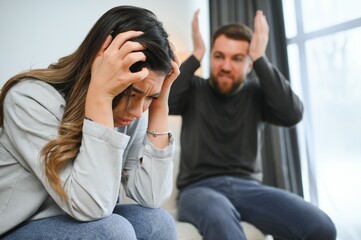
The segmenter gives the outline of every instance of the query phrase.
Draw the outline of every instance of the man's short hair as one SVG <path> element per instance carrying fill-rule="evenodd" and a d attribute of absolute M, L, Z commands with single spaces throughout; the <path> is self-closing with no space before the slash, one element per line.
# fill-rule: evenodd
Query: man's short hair
<path fill-rule="evenodd" d="M 222 35 L 225 35 L 227 38 L 235 40 L 242 40 L 246 41 L 250 43 L 251 41 L 253 32 L 252 31 L 249 27 L 243 24 L 236 23 L 233 23 L 222 26 L 215 31 L 213 35 L 211 48 L 212 47 L 213 47 L 215 40 Z"/>

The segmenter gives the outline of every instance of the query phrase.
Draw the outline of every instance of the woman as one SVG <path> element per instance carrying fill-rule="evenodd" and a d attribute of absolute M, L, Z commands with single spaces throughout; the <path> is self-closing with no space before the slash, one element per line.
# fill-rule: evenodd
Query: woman
<path fill-rule="evenodd" d="M 154 14 L 148 10 L 129 6 L 120 6 L 109 10 L 98 20 L 77 50 L 46 69 L 33 70 L 14 76 L 3 86 L 0 99 L 0 220 L 0 234 L 7 239 L 176 239 L 175 226 L 172 217 L 158 207 L 170 196 L 172 189 L 172 171 L 173 139 L 168 129 L 168 95 L 171 84 L 179 73 L 179 62 L 167 39 L 168 35 Z M 122 205 L 118 203 L 121 184 L 129 196 L 141 205 Z M 147 116 L 142 113 L 149 109 Z"/>

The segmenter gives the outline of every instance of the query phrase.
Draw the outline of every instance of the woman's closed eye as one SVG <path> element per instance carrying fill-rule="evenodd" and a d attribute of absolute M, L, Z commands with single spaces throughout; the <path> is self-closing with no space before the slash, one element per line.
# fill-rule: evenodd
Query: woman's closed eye
<path fill-rule="evenodd" d="M 158 96 L 154 96 L 152 95 L 150 96 L 145 96 L 145 100 L 150 101 L 158 99 Z M 131 95 L 132 98 L 139 97 L 144 97 L 142 95 L 134 93 L 134 94 Z"/>
<path fill-rule="evenodd" d="M 158 99 L 158 96 L 148 96 L 146 97 L 149 101 L 156 100 Z"/>

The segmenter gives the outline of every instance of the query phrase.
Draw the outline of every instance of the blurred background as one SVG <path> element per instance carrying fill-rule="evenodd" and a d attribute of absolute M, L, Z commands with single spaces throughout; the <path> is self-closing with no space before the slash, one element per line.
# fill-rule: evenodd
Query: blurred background
<path fill-rule="evenodd" d="M 200 28 L 208 49 L 214 13 L 224 18 L 233 15 L 219 10 L 226 5 L 235 12 L 248 12 L 242 7 L 248 4 L 256 8 L 267 2 L 271 7 L 266 14 L 282 15 L 284 25 L 273 25 L 270 17 L 271 32 L 278 32 L 276 39 L 285 42 L 284 50 L 286 54 L 283 60 L 288 64 L 288 73 L 292 86 L 304 102 L 305 112 L 303 121 L 297 125 L 297 144 L 302 188 L 299 194 L 328 213 L 335 222 L 340 240 L 355 240 L 361 238 L 361 205 L 361 123 L 361 59 L 361 0 L 321 0 L 317 1 L 277 0 L 268 1 L 246 0 L 221 1 L 213 0 L 128 0 L 31 0 L 27 1 L 17 0 L 0 0 L 0 87 L 14 74 L 32 68 L 42 68 L 75 50 L 98 18 L 107 10 L 118 5 L 133 5 L 146 8 L 154 12 L 163 23 L 182 60 L 192 53 L 191 30 L 191 23 L 194 11 L 200 9 Z M 208 52 L 202 61 L 202 76 L 208 78 L 209 58 Z M 249 12 L 249 16 L 253 16 L 255 12 Z"/>

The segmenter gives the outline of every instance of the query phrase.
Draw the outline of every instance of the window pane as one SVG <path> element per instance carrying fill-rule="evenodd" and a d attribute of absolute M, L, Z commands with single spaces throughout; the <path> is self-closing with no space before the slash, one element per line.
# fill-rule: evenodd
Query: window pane
<path fill-rule="evenodd" d="M 361 5 L 361 0 L 316 0 L 304 0 L 301 1 L 303 10 L 304 28 L 305 32 L 309 32 L 337 24 L 347 21 L 355 19 L 360 17 Z"/>
<path fill-rule="evenodd" d="M 291 38 L 295 36 L 296 36 L 297 32 L 296 19 L 295 7 L 294 0 L 283 0 L 282 4 L 283 6 L 284 19 L 286 35 L 287 38 Z"/>
<path fill-rule="evenodd" d="M 287 46 L 288 59 L 289 61 L 290 78 L 293 91 L 303 100 L 302 88 L 302 84 L 300 72 L 299 53 L 297 44 L 291 44 Z"/>
<path fill-rule="evenodd" d="M 325 210 L 335 222 L 337 226 L 339 239 L 357 239 L 361 234 L 361 222 L 358 218 L 361 214 L 361 207 L 360 203 L 361 197 L 361 126 L 360 122 L 361 116 L 361 72 L 360 63 L 361 49 L 359 45 L 361 41 L 361 28 L 351 30 L 306 42 L 307 64 L 309 71 L 309 85 L 310 109 L 306 109 L 311 112 L 315 154 L 319 202 L 320 208 Z"/>
<path fill-rule="evenodd" d="M 307 201 L 311 201 L 312 200 L 310 196 L 309 169 L 307 158 L 306 135 L 305 121 L 301 121 L 301 122 L 297 124 L 297 128 L 298 146 L 299 147 L 302 178 L 303 190 L 304 199 Z M 293 91 L 297 94 L 304 103 L 305 104 L 303 92 L 303 88 L 305 88 L 304 83 L 306 83 L 300 79 L 302 79 L 300 69 L 300 65 L 299 58 L 300 60 L 299 51 L 297 44 L 290 44 L 287 48 L 289 65 L 290 75 L 290 80 Z M 307 111 L 305 113 L 304 120 L 306 117 Z"/>

